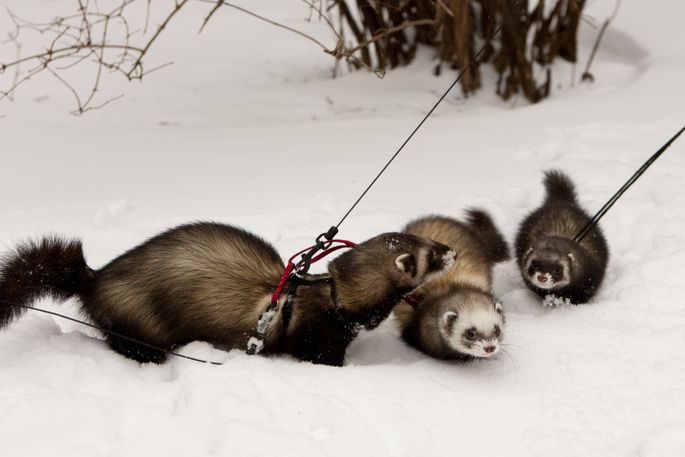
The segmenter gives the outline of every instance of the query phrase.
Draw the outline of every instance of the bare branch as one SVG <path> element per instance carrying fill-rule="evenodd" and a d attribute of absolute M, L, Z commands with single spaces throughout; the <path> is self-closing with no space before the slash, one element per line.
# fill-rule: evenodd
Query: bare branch
<path fill-rule="evenodd" d="M 610 23 L 610 19 L 606 19 L 599 31 L 597 38 L 594 44 L 590 55 L 584 71 L 581 76 L 581 81 L 587 81 L 591 82 L 594 81 L 594 76 L 590 72 L 590 68 L 600 44 L 604 34 Z"/>
<path fill-rule="evenodd" d="M 345 51 L 347 54 L 352 54 L 364 47 L 367 47 L 371 44 L 385 37 L 397 32 L 404 30 L 408 28 L 415 27 L 421 25 L 431 25 L 435 24 L 435 20 L 431 19 L 419 19 L 421 20 L 409 21 L 405 22 L 397 26 L 382 30 L 376 34 L 370 39 L 358 45 L 351 49 Z"/>
<path fill-rule="evenodd" d="M 143 75 L 142 61 L 145 56 L 152 45 L 176 14 L 187 4 L 188 0 L 182 0 L 176 4 L 175 7 L 160 25 L 154 34 L 141 51 L 137 59 L 127 74 L 130 79 L 141 79 Z M 134 71 L 139 71 L 138 76 L 133 76 Z"/>
<path fill-rule="evenodd" d="M 432 46 L 437 50 L 440 62 L 448 63 L 455 69 L 461 68 L 472 59 L 474 40 L 485 40 L 488 46 L 484 62 L 491 62 L 498 74 L 498 93 L 506 99 L 522 91 L 529 100 L 536 101 L 549 94 L 549 75 L 541 87 L 535 74 L 549 73 L 551 62 L 558 57 L 576 63 L 576 31 L 581 20 L 588 20 L 581 13 L 586 0 L 557 0 L 550 13 L 542 0 L 532 9 L 505 1 L 489 0 L 290 0 L 308 6 L 307 22 L 317 17 L 334 35 L 334 43 L 328 43 L 300 29 L 264 16 L 231 1 L 221 0 L 166 0 L 170 6 L 161 16 L 157 28 L 150 27 L 152 0 L 110 0 L 116 3 L 102 11 L 96 0 L 75 0 L 75 10 L 49 21 L 33 22 L 22 18 L 7 10 L 14 27 L 8 38 L 18 46 L 14 60 L 0 63 L 0 100 L 13 97 L 19 87 L 41 72 L 49 73 L 74 96 L 77 106 L 73 113 L 79 114 L 104 106 L 116 99 L 100 100 L 108 75 L 123 76 L 129 80 L 139 79 L 170 64 L 164 63 L 146 71 L 148 59 L 163 33 L 181 10 L 192 4 L 207 4 L 209 10 L 198 28 L 200 34 L 221 8 L 227 7 L 304 38 L 334 58 L 334 76 L 344 60 L 352 70 L 364 68 L 382 77 L 385 70 L 411 62 L 419 45 Z M 17 41 L 22 33 L 40 33 L 46 41 L 41 48 L 26 51 Z M 477 64 L 461 82 L 464 94 L 475 91 L 480 85 L 479 69 Z M 70 72 L 89 70 L 90 86 L 82 87 L 71 84 Z M 616 8 L 601 30 L 584 74 L 589 76 L 589 68 L 608 23 L 616 16 L 621 0 L 617 0 Z M 497 41 L 492 38 L 495 29 L 504 31 Z M 533 71 L 533 64 L 542 66 L 543 72 Z"/>
<path fill-rule="evenodd" d="M 216 12 L 224 3 L 224 0 L 217 0 L 216 4 L 203 21 L 198 33 L 201 33 L 206 25 Z"/>
<path fill-rule="evenodd" d="M 328 48 L 318 40 L 310 35 L 293 28 L 270 19 L 253 12 L 242 7 L 228 2 L 223 2 L 223 5 L 233 8 L 256 18 L 260 20 L 268 23 L 274 26 L 287 30 L 311 41 L 315 43 L 325 51 L 328 51 Z"/>
<path fill-rule="evenodd" d="M 342 38 L 341 34 L 337 31 L 335 26 L 327 14 L 323 12 L 322 7 L 316 5 L 312 2 L 308 0 L 301 0 L 310 7 L 310 9 L 318 13 L 319 19 L 323 19 L 328 25 L 331 31 L 335 34 L 338 39 Z"/>
<path fill-rule="evenodd" d="M 590 72 L 590 68 L 597 52 L 604 34 L 612 21 L 614 20 L 621 6 L 622 0 L 617 0 L 613 11 L 610 17 L 606 19 L 598 33 L 596 40 L 594 44 L 590 55 L 584 71 L 581 76 L 581 81 L 586 82 L 584 81 L 594 82 L 594 76 Z"/>

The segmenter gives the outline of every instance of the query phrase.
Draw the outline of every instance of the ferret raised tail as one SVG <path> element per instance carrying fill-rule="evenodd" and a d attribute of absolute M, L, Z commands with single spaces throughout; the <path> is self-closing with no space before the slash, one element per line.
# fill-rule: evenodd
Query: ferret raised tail
<path fill-rule="evenodd" d="M 575 187 L 569 177 L 560 171 L 553 170 L 545 173 L 544 184 L 546 195 L 542 205 L 526 217 L 519 229 L 516 239 L 516 251 L 517 261 L 524 281 L 529 288 L 542 297 L 553 296 L 575 304 L 585 303 L 592 298 L 602 283 L 609 258 L 608 246 L 599 226 L 595 225 L 587 235 L 578 243 L 574 239 L 592 218 L 579 206 L 576 194 Z"/>
<path fill-rule="evenodd" d="M 434 357 L 442 359 L 467 359 L 475 357 L 488 357 L 497 353 L 501 347 L 505 322 L 502 307 L 492 295 L 492 269 L 494 264 L 509 259 L 507 243 L 488 214 L 479 210 L 469 210 L 467 214 L 466 223 L 447 217 L 435 216 L 425 217 L 412 222 L 405 227 L 404 232 L 433 240 L 445 244 L 460 254 L 447 274 L 429 280 L 413 294 L 399 304 L 394 311 L 400 326 L 402 338 L 410 345 Z"/>
<path fill-rule="evenodd" d="M 61 300 L 77 296 L 83 310 L 97 326 L 167 350 L 198 339 L 226 349 L 244 348 L 283 273 L 284 265 L 277 251 L 263 239 L 236 227 L 214 223 L 196 223 L 177 227 L 154 237 L 117 258 L 97 272 L 87 266 L 80 242 L 49 238 L 20 246 L 0 263 L 0 327 L 7 325 L 25 309 L 19 307 L 47 294 Z M 331 365 L 342 365 L 347 347 L 361 328 L 373 328 L 388 315 L 399 300 L 427 280 L 449 269 L 456 255 L 447 246 L 409 234 L 387 233 L 370 239 L 331 261 L 324 281 L 311 281 L 298 287 L 289 320 L 278 314 L 265 336 L 263 353 L 289 353 L 302 360 Z M 113 350 L 141 362 L 162 362 L 166 357 L 164 352 L 140 345 L 107 333 L 106 340 Z"/>

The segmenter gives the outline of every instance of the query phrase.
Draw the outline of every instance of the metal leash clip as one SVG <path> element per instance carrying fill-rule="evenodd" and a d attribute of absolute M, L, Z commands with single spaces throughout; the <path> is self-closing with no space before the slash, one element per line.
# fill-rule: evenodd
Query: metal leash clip
<path fill-rule="evenodd" d="M 301 278 L 307 274 L 312 264 L 340 249 L 356 247 L 355 243 L 345 240 L 337 240 L 333 238 L 338 232 L 337 226 L 332 226 L 328 231 L 319 235 L 316 239 L 316 244 L 296 253 L 289 259 L 282 276 L 272 295 L 271 301 L 260 315 L 254 333 L 247 341 L 246 350 L 247 354 L 252 355 L 257 354 L 264 349 L 264 342 L 266 334 L 274 318 L 279 310 L 279 300 L 287 283 L 292 277 Z M 300 260 L 295 264 L 294 259 L 301 255 Z M 288 295 L 287 299 L 292 302 L 293 297 Z M 340 245 L 333 247 L 334 242 Z"/>

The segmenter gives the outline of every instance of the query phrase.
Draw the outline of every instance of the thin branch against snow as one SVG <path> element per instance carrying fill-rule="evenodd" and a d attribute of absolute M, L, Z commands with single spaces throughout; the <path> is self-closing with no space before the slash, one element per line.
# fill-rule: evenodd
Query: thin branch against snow
<path fill-rule="evenodd" d="M 181 0 L 175 4 L 175 6 L 158 27 L 154 34 L 147 42 L 139 54 L 137 59 L 131 67 L 127 74 L 128 79 L 141 79 L 144 72 L 143 67 L 143 59 L 153 44 L 168 25 L 176 14 L 187 4 L 189 0 Z"/>
<path fill-rule="evenodd" d="M 75 10 L 46 22 L 23 19 L 8 9 L 8 13 L 15 27 L 7 41 L 15 43 L 17 54 L 13 60 L 0 62 L 0 101 L 12 98 L 21 86 L 43 73 L 51 75 L 73 95 L 76 106 L 73 113 L 78 115 L 106 105 L 122 96 L 102 100 L 100 96 L 105 77 L 112 74 L 122 76 L 129 80 L 141 80 L 147 75 L 172 63 L 168 62 L 151 68 L 147 67 L 146 63 L 159 38 L 180 12 L 191 4 L 212 4 L 200 27 L 200 33 L 221 8 L 230 8 L 297 35 L 315 44 L 324 52 L 334 57 L 336 69 L 340 61 L 345 61 L 357 68 L 365 68 L 382 77 L 384 73 L 370 64 L 365 57 L 367 47 L 388 35 L 426 22 L 409 21 L 387 30 L 380 30 L 374 35 L 348 48 L 342 32 L 334 24 L 323 0 L 298 0 L 308 6 L 310 19 L 315 12 L 321 23 L 325 24 L 333 34 L 335 42 L 329 45 L 303 31 L 259 14 L 237 4 L 223 0 L 171 0 L 154 4 L 156 11 L 152 11 L 152 0 L 119 0 L 106 3 L 93 0 L 75 0 Z M 49 40 L 41 50 L 22 56 L 21 37 L 35 32 Z M 75 83 L 74 76 L 78 70 L 81 81 L 85 72 L 90 71 L 91 84 Z M 152 16 L 159 21 L 158 27 L 151 27 Z M 142 24 L 133 23 L 136 17 L 143 18 Z M 5 82 L 4 77 L 9 75 L 12 70 L 9 82 Z M 105 4 L 111 5 L 109 10 L 103 10 Z"/>
<path fill-rule="evenodd" d="M 209 21 L 219 8 L 224 5 L 224 0 L 216 0 L 216 4 L 205 18 L 199 30 L 200 34 Z"/>
<path fill-rule="evenodd" d="M 42 51 L 22 57 L 18 55 L 15 60 L 8 62 L 0 62 L 0 75 L 10 69 L 15 69 L 14 77 L 8 87 L 0 88 L 0 100 L 12 97 L 18 88 L 38 75 L 45 72 L 51 75 L 64 86 L 73 95 L 76 102 L 76 108 L 72 113 L 79 114 L 104 106 L 121 97 L 119 96 L 103 100 L 98 97 L 105 73 L 119 73 L 126 75 L 129 80 L 142 78 L 147 73 L 143 67 L 143 59 L 159 33 L 154 34 L 143 46 L 132 43 L 133 34 L 126 14 L 128 9 L 139 0 L 123 0 L 108 12 L 101 12 L 96 2 L 89 0 L 77 0 L 76 13 L 59 17 L 49 22 L 35 22 L 24 19 L 9 11 L 15 29 L 9 40 L 18 44 L 22 33 L 36 32 L 51 39 Z M 78 90 L 68 79 L 69 71 L 76 67 L 80 67 L 88 63 L 92 64 L 92 83 L 84 90 Z M 163 28 L 185 2 L 177 3 L 160 27 Z M 22 70 L 24 64 L 28 64 L 28 69 Z"/>
<path fill-rule="evenodd" d="M 611 22 L 613 22 L 619 11 L 622 1 L 623 0 L 617 0 L 613 11 L 610 17 L 605 20 L 598 34 L 587 63 L 584 71 L 581 76 L 581 81 L 586 82 L 584 81 L 594 82 L 594 77 L 590 71 L 590 68 L 593 62 L 595 56 L 599 48 L 602 39 Z"/>
<path fill-rule="evenodd" d="M 307 8 L 309 22 L 315 15 L 332 32 L 334 43 L 329 43 L 298 28 L 265 16 L 239 4 L 237 0 L 161 0 L 152 7 L 151 0 L 74 0 L 77 4 L 74 11 L 47 22 L 36 22 L 23 19 L 9 11 L 16 30 L 9 36 L 18 46 L 24 33 L 37 33 L 49 40 L 41 50 L 0 63 L 0 100 L 12 98 L 19 87 L 42 73 L 49 74 L 66 87 L 76 100 L 75 115 L 103 106 L 118 98 L 103 100 L 100 93 L 108 74 L 122 76 L 129 81 L 143 79 L 147 74 L 165 67 L 169 62 L 151 68 L 147 66 L 152 50 L 180 12 L 191 5 L 208 9 L 198 29 L 201 33 L 222 7 L 234 10 L 308 40 L 334 59 L 334 76 L 342 61 L 355 69 L 364 68 L 382 77 L 386 69 L 410 63 L 419 44 L 428 44 L 438 51 L 441 62 L 449 63 L 455 69 L 470 69 L 461 82 L 463 94 L 472 93 L 481 86 L 478 66 L 469 67 L 477 37 L 489 42 L 489 57 L 498 72 L 497 93 L 506 99 L 521 91 L 533 103 L 549 95 L 551 62 L 557 57 L 576 62 L 576 33 L 585 0 L 558 0 L 551 14 L 545 16 L 543 0 L 532 13 L 505 2 L 483 3 L 482 20 L 477 24 L 471 3 L 442 0 L 417 0 L 415 5 L 403 0 L 395 7 L 382 3 L 376 4 L 370 0 L 290 0 Z M 534 76 L 533 59 L 545 69 L 546 79 L 541 85 Z M 492 34 L 499 26 L 504 28 L 497 50 Z M 90 84 L 74 82 L 76 72 L 90 76 Z M 331 15 L 338 17 L 340 24 L 335 26 Z M 13 69 L 11 80 L 3 79 Z M 348 1 L 359 10 L 353 13 Z"/>

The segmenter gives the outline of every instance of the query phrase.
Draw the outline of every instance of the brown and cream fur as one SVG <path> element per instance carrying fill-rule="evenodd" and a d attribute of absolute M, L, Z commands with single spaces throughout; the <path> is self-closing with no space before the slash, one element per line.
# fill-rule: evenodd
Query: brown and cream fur
<path fill-rule="evenodd" d="M 97 272 L 86 265 L 80 242 L 50 238 L 21 246 L 0 265 L 0 326 L 7 324 L 23 310 L 14 304 L 26 304 L 44 294 L 59 298 L 78 297 L 85 312 L 97 326 L 167 350 L 195 340 L 207 341 L 219 347 L 243 349 L 283 272 L 284 265 L 277 251 L 263 239 L 236 227 L 213 223 L 196 223 L 175 228 L 154 237 L 117 258 Z M 286 326 L 279 313 L 266 334 L 264 353 L 289 353 L 303 360 L 334 365 L 342 365 L 346 348 L 362 327 L 372 328 L 385 318 L 402 296 L 416 288 L 426 279 L 452 265 L 454 255 L 446 246 L 408 234 L 384 234 L 373 238 L 333 260 L 329 265 L 328 281 L 313 281 L 297 288 L 291 318 Z M 108 333 L 107 341 L 114 350 L 142 362 L 162 362 L 165 356 L 164 352 L 142 346 Z"/>
<path fill-rule="evenodd" d="M 479 210 L 469 210 L 465 223 L 448 217 L 436 216 L 425 217 L 412 222 L 405 227 L 404 232 L 433 240 L 445 244 L 460 254 L 448 273 L 428 281 L 413 295 L 422 297 L 418 305 L 411 300 L 403 300 L 396 308 L 394 312 L 401 329 L 403 339 L 412 346 L 438 358 L 455 358 L 486 357 L 498 352 L 504 324 L 504 318 L 501 307 L 492 296 L 492 269 L 495 263 L 509 259 L 507 244 L 487 213 Z"/>

